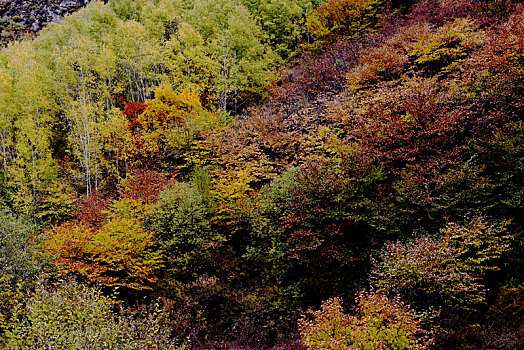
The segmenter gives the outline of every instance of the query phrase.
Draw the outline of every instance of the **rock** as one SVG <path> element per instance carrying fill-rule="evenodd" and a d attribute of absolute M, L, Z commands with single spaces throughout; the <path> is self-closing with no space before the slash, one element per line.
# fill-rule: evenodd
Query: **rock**
<path fill-rule="evenodd" d="M 0 0 L 0 46 L 5 46 L 10 41 L 25 36 L 33 36 L 37 33 L 49 22 L 59 22 L 67 15 L 87 5 L 92 0 L 4 0 Z"/>

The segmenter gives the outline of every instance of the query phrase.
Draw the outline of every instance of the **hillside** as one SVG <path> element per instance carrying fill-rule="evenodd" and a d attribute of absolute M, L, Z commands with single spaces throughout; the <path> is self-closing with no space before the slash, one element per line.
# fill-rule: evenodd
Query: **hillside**
<path fill-rule="evenodd" d="M 70 0 L 66 1 L 56 0 L 41 0 L 37 1 L 17 0 L 0 0 L 0 43 L 3 47 L 8 43 L 23 36 L 31 36 L 40 31 L 46 23 L 58 22 L 66 16 L 81 8 L 87 4 L 90 0 Z"/>
<path fill-rule="evenodd" d="M 524 344 L 523 204 L 524 192 L 524 5 L 519 1 L 249 0 L 94 1 L 59 22 L 48 25 L 32 40 L 18 41 L 0 51 L 0 204 L 0 346 L 9 349 L 69 348 L 250 349 L 434 349 L 519 350 Z"/>

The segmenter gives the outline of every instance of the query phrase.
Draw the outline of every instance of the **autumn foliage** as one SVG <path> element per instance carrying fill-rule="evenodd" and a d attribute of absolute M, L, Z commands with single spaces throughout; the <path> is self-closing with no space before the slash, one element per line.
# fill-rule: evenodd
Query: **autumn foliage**
<path fill-rule="evenodd" d="M 357 297 L 358 310 L 355 315 L 344 314 L 340 299 L 334 298 L 322 303 L 320 311 L 310 311 L 313 317 L 310 321 L 306 317 L 299 321 L 300 330 L 303 343 L 311 350 L 329 349 L 336 350 L 364 349 L 368 350 L 377 349 L 428 349 L 429 340 L 423 336 L 420 326 L 420 322 L 413 311 L 399 300 L 391 300 L 382 295 L 373 293 L 362 293 Z"/>
<path fill-rule="evenodd" d="M 151 289 L 151 285 L 156 281 L 155 271 L 161 265 L 162 259 L 159 253 L 151 251 L 154 242 L 151 233 L 144 230 L 136 219 L 128 219 L 122 218 L 109 221 L 96 231 L 80 223 L 69 223 L 55 228 L 47 233 L 48 237 L 46 248 L 50 254 L 55 255 L 58 263 L 63 273 L 76 275 L 88 281 L 95 282 L 108 286 L 123 286 L 135 290 Z"/>
<path fill-rule="evenodd" d="M 135 335 L 154 330 L 150 344 L 165 344 L 173 337 L 171 345 L 189 349 L 520 349 L 523 343 L 524 121 L 524 7 L 519 1 L 375 0 L 201 0 L 173 1 L 117 0 L 93 3 L 30 41 L 14 44 L 0 51 L 0 259 L 0 345 L 15 343 L 14 331 L 41 336 L 33 322 L 42 322 L 51 332 L 56 322 L 43 319 L 40 307 L 59 304 L 59 297 L 86 299 L 105 313 L 112 326 Z M 67 304 L 52 315 L 69 310 L 83 314 L 86 307 Z M 94 298 L 91 289 L 80 292 L 84 282 L 108 295 Z M 116 311 L 117 306 L 130 310 L 136 323 Z M 105 298 L 115 300 L 112 311 L 97 302 Z M 165 314 L 160 331 L 157 314 Z"/>

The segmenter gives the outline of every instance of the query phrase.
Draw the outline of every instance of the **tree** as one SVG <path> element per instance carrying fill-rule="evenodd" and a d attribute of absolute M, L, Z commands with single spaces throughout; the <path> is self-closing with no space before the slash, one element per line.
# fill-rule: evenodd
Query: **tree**
<path fill-rule="evenodd" d="M 311 45 L 305 45 L 313 49 L 320 49 L 327 42 L 332 41 L 334 36 L 351 34 L 367 28 L 374 28 L 378 26 L 382 8 L 385 2 L 381 0 L 331 0 L 324 3 L 307 17 L 307 27 L 310 33 L 315 37 L 316 41 Z"/>
<path fill-rule="evenodd" d="M 20 205 L 27 208 L 35 204 L 42 189 L 56 177 L 55 169 L 51 156 L 50 142 L 51 134 L 50 126 L 56 106 L 54 103 L 50 89 L 50 73 L 42 63 L 37 60 L 38 54 L 29 43 L 20 43 L 12 46 L 2 52 L 3 75 L 5 79 L 3 83 L 4 93 L 2 93 L 0 105 L 2 107 L 0 132 L 1 146 L 3 157 L 4 183 L 15 187 L 19 191 L 14 199 Z"/>
<path fill-rule="evenodd" d="M 258 94 L 269 82 L 269 73 L 279 59 L 270 48 L 264 45 L 263 34 L 249 12 L 242 4 L 230 0 L 210 1 L 196 1 L 184 17 L 190 26 L 180 25 L 181 31 L 180 39 L 172 38 L 176 40 L 186 40 L 174 47 L 189 65 L 185 74 L 189 79 L 193 71 L 201 82 L 200 86 L 205 86 L 209 83 L 213 84 L 208 88 L 212 94 L 211 98 L 222 111 L 230 110 L 237 112 L 251 95 Z M 198 32 L 201 39 L 194 39 L 187 34 L 193 28 Z M 200 44 L 204 44 L 202 49 L 196 49 Z M 203 60 L 207 62 L 202 65 L 198 63 Z M 189 51 L 183 51 L 187 47 Z M 205 68 L 199 69 L 199 65 Z"/>
<path fill-rule="evenodd" d="M 212 212 L 210 199 L 203 190 L 189 183 L 178 183 L 163 191 L 153 211 L 151 227 L 155 235 L 167 257 L 167 270 L 170 277 L 181 282 L 187 282 L 204 273 L 209 271 L 211 256 L 214 248 L 223 240 L 220 235 L 211 229 L 211 218 Z"/>
<path fill-rule="evenodd" d="M 322 1 L 298 0 L 243 0 L 244 5 L 248 8 L 254 18 L 262 28 L 267 40 L 273 48 L 282 58 L 286 59 L 293 56 L 296 52 L 300 41 L 306 36 L 306 29 L 305 25 L 306 17 L 313 9 L 319 6 Z"/>
<path fill-rule="evenodd" d="M 157 279 L 155 273 L 162 265 L 163 258 L 156 248 L 152 233 L 144 230 L 141 224 L 136 218 L 114 217 L 105 222 L 100 229 L 93 228 L 81 223 L 67 223 L 54 227 L 46 233 L 46 247 L 51 255 L 55 256 L 61 270 L 65 274 L 73 274 L 91 281 L 110 286 L 122 286 L 132 290 L 150 290 Z"/>

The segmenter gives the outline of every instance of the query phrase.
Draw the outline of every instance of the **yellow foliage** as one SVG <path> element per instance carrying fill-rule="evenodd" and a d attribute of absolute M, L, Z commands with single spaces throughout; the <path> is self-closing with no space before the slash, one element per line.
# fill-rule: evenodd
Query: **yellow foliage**
<path fill-rule="evenodd" d="M 153 130 L 164 129 L 174 125 L 179 122 L 186 120 L 192 112 L 198 112 L 202 107 L 197 94 L 186 89 L 180 93 L 176 93 L 170 86 L 159 86 L 155 92 L 155 98 L 146 102 L 146 110 L 139 116 L 138 120 L 145 130 L 149 129 Z"/>
<path fill-rule="evenodd" d="M 112 202 L 107 213 L 109 218 L 112 219 L 122 218 L 129 219 L 136 219 L 142 221 L 147 217 L 150 211 L 150 206 L 142 201 L 131 198 L 124 197 L 119 199 Z"/>
<path fill-rule="evenodd" d="M 363 83 L 376 80 L 381 74 L 386 80 L 403 75 L 416 63 L 420 66 L 413 68 L 421 69 L 422 65 L 429 66 L 435 63 L 438 68 L 436 73 L 441 72 L 445 73 L 454 69 L 473 49 L 482 45 L 486 39 L 485 31 L 477 30 L 476 24 L 470 19 L 457 19 L 437 29 L 427 23 L 418 23 L 411 26 L 402 28 L 400 32 L 392 37 L 383 45 L 364 51 L 361 58 L 361 64 L 350 71 L 347 76 L 348 85 L 356 90 Z"/>
<path fill-rule="evenodd" d="M 88 226 L 80 223 L 68 223 L 53 228 L 47 232 L 46 248 L 50 254 L 56 257 L 62 273 L 79 275 L 91 281 L 111 286 L 119 285 L 138 290 L 151 289 L 150 285 L 156 281 L 155 270 L 161 266 L 162 262 L 161 254 L 152 250 L 154 243 L 152 233 L 144 230 L 136 218 L 123 217 L 110 219 L 98 232 Z"/>
<path fill-rule="evenodd" d="M 51 230 L 46 233 L 47 238 L 46 243 L 46 247 L 48 251 L 54 254 L 58 254 L 59 258 L 58 262 L 63 263 L 68 259 L 81 259 L 88 255 L 86 248 L 89 241 L 92 240 L 96 233 L 87 225 L 80 223 L 69 222 L 61 225 L 52 227 Z"/>
<path fill-rule="evenodd" d="M 222 173 L 216 182 L 213 190 L 213 194 L 215 201 L 218 205 L 218 209 L 214 218 L 216 222 L 226 226 L 231 226 L 231 229 L 234 229 L 236 220 L 241 216 L 252 212 L 254 203 L 250 200 L 255 196 L 255 191 L 251 188 L 249 184 L 252 178 L 246 169 L 236 169 L 228 169 Z"/>
<path fill-rule="evenodd" d="M 378 18 L 381 1 L 373 0 L 331 0 L 309 15 L 307 19 L 307 27 L 312 34 L 319 38 L 340 30 L 349 29 L 358 29 L 373 26 Z"/>
<path fill-rule="evenodd" d="M 468 19 L 456 19 L 455 21 L 446 24 L 435 31 L 433 35 L 421 37 L 413 46 L 409 55 L 416 57 L 416 62 L 421 63 L 441 60 L 445 58 L 449 59 L 453 61 L 460 59 L 466 56 L 468 50 L 478 46 L 482 45 L 485 40 L 485 35 L 483 31 L 476 31 L 476 26 L 474 22 Z M 446 70 L 451 69 L 451 65 L 443 69 Z"/>
<path fill-rule="evenodd" d="M 127 218 L 115 218 L 104 225 L 97 235 L 88 244 L 88 249 L 95 262 L 105 267 L 108 273 L 104 274 L 100 273 L 96 278 L 98 281 L 107 285 L 121 285 L 135 289 L 150 289 L 150 284 L 156 281 L 154 271 L 161 266 L 162 260 L 160 253 L 149 250 L 154 244 L 152 233 L 144 230 L 138 220 Z"/>
<path fill-rule="evenodd" d="M 199 95 L 195 92 L 189 89 L 185 89 L 180 92 L 176 92 L 170 87 L 165 87 L 161 86 L 156 90 L 155 98 L 147 102 L 145 112 L 139 116 L 138 121 L 142 125 L 144 139 L 146 140 L 146 149 L 152 153 L 158 153 L 162 151 L 167 147 L 177 150 L 190 148 L 192 142 L 202 134 L 217 126 L 221 120 L 219 115 L 210 112 L 203 108 L 201 104 Z"/>

